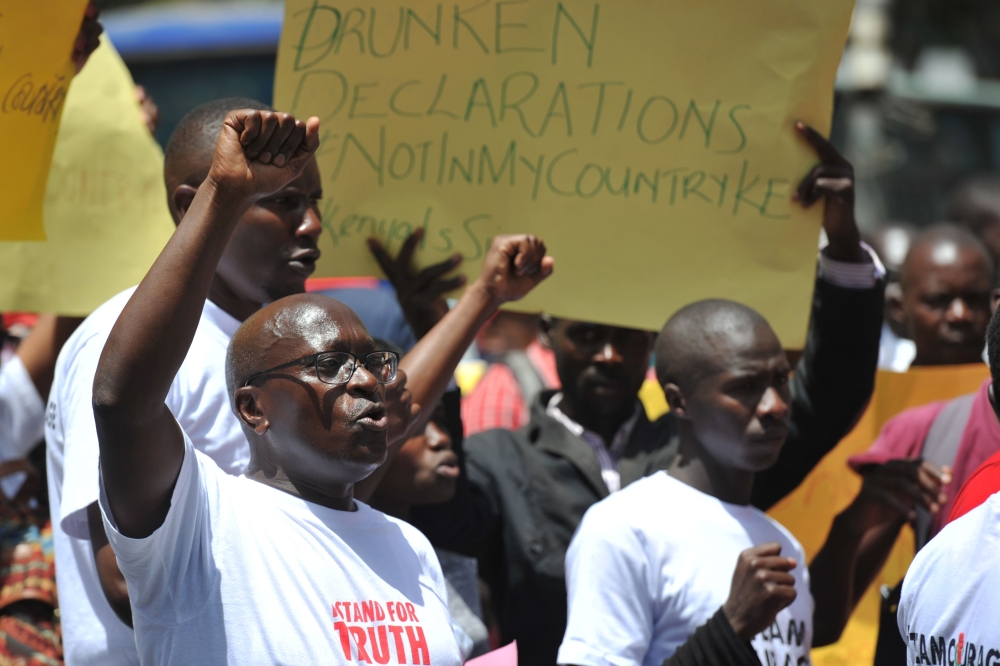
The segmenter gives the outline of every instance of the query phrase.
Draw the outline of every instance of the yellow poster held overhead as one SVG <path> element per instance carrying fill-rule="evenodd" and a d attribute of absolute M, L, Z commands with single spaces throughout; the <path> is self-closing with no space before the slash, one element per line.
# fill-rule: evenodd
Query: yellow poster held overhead
<path fill-rule="evenodd" d="M 87 0 L 0 0 L 0 135 L 7 160 L 0 186 L 0 240 L 45 240 L 42 209 L 47 177 L 66 94 L 75 69 L 71 59 L 75 38 L 80 28 Z"/>
<path fill-rule="evenodd" d="M 173 231 L 162 174 L 163 154 L 141 119 L 131 76 L 108 39 L 104 39 L 70 87 L 59 132 L 45 198 L 44 215 L 47 238 L 45 242 L 0 242 L 0 265 L 4 268 L 0 285 L 0 310 L 25 310 L 85 316 L 111 296 L 141 280 Z"/>
<path fill-rule="evenodd" d="M 544 238 L 557 263 L 555 275 L 516 307 L 576 318 L 656 329 L 681 305 L 706 297 L 728 297 L 748 304 L 767 316 L 787 347 L 800 347 L 804 340 L 814 275 L 820 208 L 806 213 L 789 201 L 790 193 L 817 158 L 792 130 L 798 118 L 826 133 L 830 124 L 834 77 L 846 37 L 853 0 L 658 1 L 530 0 L 389 1 L 287 0 L 275 85 L 275 106 L 299 115 L 322 118 L 319 161 L 324 185 L 321 275 L 376 275 L 377 267 L 363 239 L 378 236 L 394 251 L 413 228 L 426 229 L 417 260 L 431 264 L 458 252 L 466 258 L 464 269 L 474 274 L 491 238 L 498 233 L 532 232 Z"/>

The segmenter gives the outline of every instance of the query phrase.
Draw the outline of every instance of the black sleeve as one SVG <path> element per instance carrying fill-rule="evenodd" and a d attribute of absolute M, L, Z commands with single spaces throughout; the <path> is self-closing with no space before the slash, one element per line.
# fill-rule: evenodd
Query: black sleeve
<path fill-rule="evenodd" d="M 791 381 L 792 404 L 790 433 L 775 466 L 756 475 L 751 503 L 764 511 L 793 491 L 819 462 L 853 427 L 868 403 L 874 387 L 884 306 L 884 284 L 881 280 L 873 289 L 852 289 L 839 287 L 817 278 L 806 346 Z"/>
<path fill-rule="evenodd" d="M 672 656 L 663 662 L 663 666 L 761 666 L 758 656 L 749 644 L 741 640 L 720 608 L 705 624 L 698 628 Z"/>
<path fill-rule="evenodd" d="M 485 461 L 477 461 L 474 453 L 471 459 L 466 453 L 460 409 L 461 397 L 458 389 L 444 394 L 441 401 L 452 442 L 452 447 L 458 458 L 461 473 L 457 482 L 455 495 L 449 502 L 431 505 L 416 505 L 412 507 L 409 522 L 422 531 L 435 547 L 473 556 L 477 555 L 480 545 L 484 543 L 499 523 L 500 513 L 500 501 Z M 474 446 L 479 439 L 486 446 L 476 448 L 490 450 L 498 437 L 513 434 L 506 431 L 490 431 L 473 436 L 470 441 Z"/>

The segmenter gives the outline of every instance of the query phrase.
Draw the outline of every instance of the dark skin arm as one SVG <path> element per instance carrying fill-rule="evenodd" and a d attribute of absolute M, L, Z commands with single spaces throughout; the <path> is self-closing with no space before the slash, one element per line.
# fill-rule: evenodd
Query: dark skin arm
<path fill-rule="evenodd" d="M 546 255 L 545 244 L 538 238 L 528 235 L 495 236 L 485 258 L 479 278 L 466 291 L 458 303 L 418 343 L 400 362 L 400 368 L 406 371 L 413 402 L 426 407 L 410 427 L 410 432 L 419 432 L 426 424 L 445 391 L 460 360 L 480 329 L 503 303 L 520 299 L 553 272 L 554 260 Z M 388 453 L 386 461 L 370 477 L 355 485 L 355 497 L 366 502 L 377 487 L 404 440 L 398 440 Z"/>
<path fill-rule="evenodd" d="M 184 456 L 184 435 L 163 402 L 193 338 L 218 263 L 237 221 L 254 202 L 279 190 L 299 175 L 318 147 L 318 119 L 310 117 L 308 124 L 282 113 L 244 110 L 230 113 L 224 121 L 209 174 L 191 203 L 183 221 L 133 295 L 112 330 L 95 374 L 93 400 L 104 488 L 118 531 L 131 538 L 146 538 L 162 524 L 170 505 L 170 496 Z"/>
<path fill-rule="evenodd" d="M 116 557 L 109 543 L 104 527 L 98 503 L 96 502 L 87 507 L 87 514 L 90 540 L 95 558 L 99 578 L 102 590 L 110 606 L 120 620 L 128 626 L 132 627 L 132 617 L 128 591 L 126 582 L 118 566 Z"/>
<path fill-rule="evenodd" d="M 815 602 L 813 646 L 820 647 L 837 641 L 857 603 L 884 563 L 903 525 L 916 518 L 915 505 L 923 506 L 933 514 L 937 512 L 946 499 L 940 489 L 951 479 L 949 470 L 938 471 L 932 464 L 914 459 L 891 461 L 883 465 L 872 466 L 863 473 L 864 479 L 861 491 L 851 505 L 836 517 L 826 542 L 810 565 L 811 589 Z"/>
<path fill-rule="evenodd" d="M 801 122 L 796 122 L 796 129 L 803 138 L 815 151 L 821 161 L 803 179 L 792 196 L 792 200 L 797 202 L 805 208 L 809 208 L 820 200 L 824 200 L 823 227 L 830 243 L 823 251 L 830 259 L 851 263 L 862 263 L 871 260 L 860 245 L 861 239 L 854 215 L 854 202 L 855 196 L 853 167 L 828 140 L 811 127 Z"/>

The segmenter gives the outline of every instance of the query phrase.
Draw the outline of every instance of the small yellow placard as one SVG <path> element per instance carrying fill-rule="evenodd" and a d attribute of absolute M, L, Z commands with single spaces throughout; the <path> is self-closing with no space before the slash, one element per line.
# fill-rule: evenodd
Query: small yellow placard
<path fill-rule="evenodd" d="M 0 183 L 0 240 L 44 240 L 43 204 L 46 182 L 66 95 L 74 73 L 74 66 L 71 59 L 75 38 L 80 29 L 87 0 L 0 0 L 0 136 L 4 145 L 5 166 Z"/>
<path fill-rule="evenodd" d="M 656 329 L 680 306 L 707 297 L 729 297 L 755 307 L 771 321 L 787 348 L 803 346 L 814 276 L 820 209 L 806 213 L 788 201 L 793 188 L 817 158 L 792 130 L 799 118 L 826 132 L 830 123 L 835 72 L 843 51 L 853 0 L 677 0 L 598 2 L 591 0 L 464 0 L 452 3 L 386 1 L 288 0 L 275 82 L 275 106 L 301 116 L 318 115 L 322 120 L 319 160 L 325 188 L 322 275 L 372 275 L 379 271 L 363 242 L 369 235 L 381 238 L 393 252 L 415 227 L 426 229 L 417 259 L 426 265 L 459 251 L 473 276 L 493 235 L 528 231 L 543 237 L 556 260 L 556 274 L 516 307 L 582 319 Z"/>
<path fill-rule="evenodd" d="M 141 118 L 131 76 L 108 39 L 104 39 L 70 87 L 54 153 L 44 202 L 45 242 L 0 242 L 0 266 L 4 266 L 4 279 L 0 281 L 0 311 L 23 310 L 84 316 L 116 293 L 140 281 L 174 230 L 167 207 L 162 152 Z"/>

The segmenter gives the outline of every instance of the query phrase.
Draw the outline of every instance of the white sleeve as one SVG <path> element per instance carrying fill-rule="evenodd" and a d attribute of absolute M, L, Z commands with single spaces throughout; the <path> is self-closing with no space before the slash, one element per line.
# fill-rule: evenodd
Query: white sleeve
<path fill-rule="evenodd" d="M 101 454 L 97 439 L 97 428 L 94 424 L 94 378 L 108 332 L 101 335 L 96 335 L 83 343 L 72 358 L 67 358 L 66 374 L 56 395 L 52 399 L 62 425 L 64 446 L 62 499 L 59 508 L 58 516 L 64 532 L 77 539 L 90 539 L 90 532 L 87 526 L 87 507 L 97 501 L 100 496 L 98 461 Z"/>
<path fill-rule="evenodd" d="M 648 566 L 645 547 L 634 531 L 609 515 L 606 520 L 602 515 L 607 512 L 592 509 L 588 511 L 569 548 L 566 561 L 566 573 L 568 593 L 568 624 L 558 655 L 558 663 L 582 666 L 625 666 L 642 664 L 650 647 L 654 626 L 653 602 L 649 594 L 651 573 Z"/>
<path fill-rule="evenodd" d="M 0 461 L 24 458 L 42 438 L 44 434 L 44 415 L 45 405 L 20 358 L 15 355 L 11 360 L 0 368 Z"/>
<path fill-rule="evenodd" d="M 223 474 L 210 459 L 197 452 L 185 433 L 184 437 L 185 449 L 184 458 L 172 493 L 170 507 L 162 525 L 146 538 L 134 539 L 120 534 L 111 514 L 102 481 L 100 501 L 105 529 L 123 575 L 127 583 L 133 612 L 140 613 L 150 622 L 163 626 L 173 626 L 190 621 L 200 612 L 213 589 L 218 574 L 212 551 L 211 532 L 211 505 L 219 499 L 219 476 Z"/>
<path fill-rule="evenodd" d="M 92 403 L 92 389 L 97 366 L 104 346 L 106 335 L 96 335 L 83 343 L 72 358 L 66 358 L 66 373 L 58 390 L 58 395 L 53 396 L 62 426 L 64 445 L 63 481 L 60 505 L 58 514 L 63 530 L 72 537 L 89 540 L 86 508 L 99 499 L 98 469 L 99 449 Z"/>
<path fill-rule="evenodd" d="M 862 242 L 861 247 L 868 256 L 869 261 L 857 263 L 853 262 L 843 262 L 829 258 L 823 251 L 820 252 L 819 261 L 819 277 L 838 287 L 853 289 L 872 289 L 878 281 L 886 275 L 886 270 L 877 255 L 871 247 Z"/>

